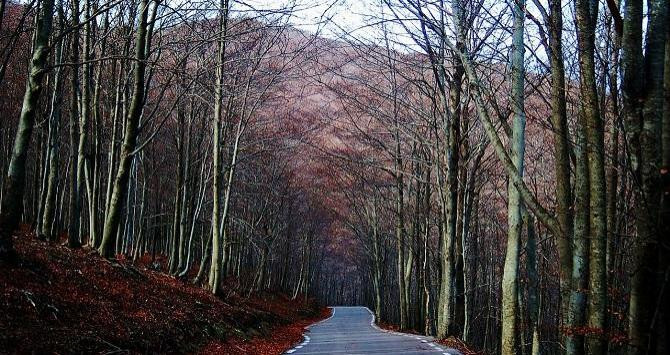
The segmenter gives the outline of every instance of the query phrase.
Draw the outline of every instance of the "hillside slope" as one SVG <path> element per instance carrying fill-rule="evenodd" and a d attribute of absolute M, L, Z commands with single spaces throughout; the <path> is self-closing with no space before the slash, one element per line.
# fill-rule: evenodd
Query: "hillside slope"
<path fill-rule="evenodd" d="M 324 316 L 328 311 L 311 303 L 292 301 L 284 295 L 261 294 L 243 298 L 227 287 L 225 300 L 215 297 L 201 288 L 139 265 L 105 261 L 89 250 L 71 250 L 59 244 L 40 241 L 24 231 L 15 241 L 20 262 L 15 266 L 0 265 L 0 351 L 13 353 L 41 352 L 74 353 L 92 353 L 125 352 L 136 353 L 159 352 L 200 352 L 230 354 L 278 354 L 300 340 L 303 327 Z"/>

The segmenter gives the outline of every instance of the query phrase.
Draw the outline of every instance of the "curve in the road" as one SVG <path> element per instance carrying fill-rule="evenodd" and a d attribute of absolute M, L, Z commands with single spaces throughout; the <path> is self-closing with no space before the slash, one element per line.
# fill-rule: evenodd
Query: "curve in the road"
<path fill-rule="evenodd" d="M 382 330 L 374 324 L 374 315 L 367 307 L 332 307 L 333 311 L 331 317 L 309 327 L 308 333 L 304 335 L 304 341 L 292 349 L 287 351 L 286 354 L 298 355 L 337 354 L 347 355 L 370 354 L 418 354 L 422 355 L 427 354 L 452 355 L 462 354 L 454 349 L 445 348 L 433 342 L 431 337 Z"/>

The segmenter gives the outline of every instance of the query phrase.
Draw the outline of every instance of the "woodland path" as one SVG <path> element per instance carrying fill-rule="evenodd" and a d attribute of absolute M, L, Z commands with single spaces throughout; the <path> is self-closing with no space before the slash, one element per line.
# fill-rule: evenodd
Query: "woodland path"
<path fill-rule="evenodd" d="M 366 354 L 438 354 L 442 355 L 461 354 L 456 349 L 448 349 L 432 342 L 433 338 L 411 334 L 393 332 L 380 329 L 374 323 L 374 316 L 367 307 L 333 307 L 333 313 L 331 317 L 310 327 L 303 342 L 292 349 L 287 351 L 286 354 L 345 354 L 349 355 Z"/>

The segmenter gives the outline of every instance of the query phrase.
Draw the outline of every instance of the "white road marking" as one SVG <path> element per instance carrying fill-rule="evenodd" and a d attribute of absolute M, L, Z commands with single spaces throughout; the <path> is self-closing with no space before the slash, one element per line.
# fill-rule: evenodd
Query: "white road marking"
<path fill-rule="evenodd" d="M 432 347 L 436 351 L 444 355 L 454 355 L 448 350 L 444 349 L 431 342 L 432 337 L 424 337 L 413 334 L 398 332 L 392 330 L 382 329 L 375 324 L 376 318 L 375 314 L 367 307 L 359 307 L 366 309 L 371 316 L 370 322 L 370 326 L 377 331 L 394 336 L 401 336 L 409 338 L 413 338 Z M 314 343 L 310 343 L 311 338 L 307 335 L 303 334 L 304 340 L 300 345 L 286 352 L 285 354 L 291 354 L 306 346 L 306 350 L 316 346 L 323 346 L 323 344 L 333 344 L 333 339 L 327 342 L 323 342 L 323 340 L 318 340 Z M 368 339 L 368 334 L 365 332 L 355 340 L 351 339 L 351 337 L 347 337 L 347 341 L 365 341 L 367 343 L 385 342 L 387 340 L 380 339 L 378 340 Z M 360 308 L 358 307 L 329 307 L 332 309 L 332 313 L 330 317 L 305 328 L 310 328 L 316 325 L 320 324 L 329 320 L 335 316 L 336 308 Z M 329 353 L 333 354 L 338 353 L 349 353 L 348 350 L 331 350 Z M 342 339 L 336 339 L 335 343 L 340 343 L 344 338 L 339 337 Z M 454 354 L 460 354 L 458 351 Z M 308 343 L 311 347 L 307 347 Z M 375 351 L 375 349 L 369 349 Z"/>
<path fill-rule="evenodd" d="M 335 307 L 327 307 L 330 308 L 332 310 L 331 315 L 331 316 L 318 322 L 312 324 L 306 327 L 308 329 L 319 324 L 327 321 L 331 319 L 335 314 Z"/>
<path fill-rule="evenodd" d="M 298 346 L 297 346 L 290 350 L 286 351 L 286 354 L 290 354 L 294 352 L 306 345 L 310 342 L 310 338 L 307 334 L 303 334 L 303 338 L 304 338 L 303 342 Z M 335 308 L 333 307 L 329 307 L 332 311 L 330 316 L 329 317 L 318 322 L 312 324 L 304 328 L 308 329 L 314 326 L 326 321 L 330 319 L 334 316 L 335 312 Z"/>
<path fill-rule="evenodd" d="M 367 307 L 363 307 L 371 314 L 372 318 L 370 324 L 373 328 L 377 329 L 381 329 L 375 324 L 376 318 L 376 317 L 374 313 Z M 334 311 L 333 312 L 334 314 Z"/>

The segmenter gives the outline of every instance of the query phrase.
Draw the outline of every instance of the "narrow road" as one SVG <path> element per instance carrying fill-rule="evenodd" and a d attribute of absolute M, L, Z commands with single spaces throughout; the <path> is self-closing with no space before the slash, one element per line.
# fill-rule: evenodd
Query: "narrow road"
<path fill-rule="evenodd" d="M 392 332 L 383 330 L 374 325 L 374 316 L 366 307 L 333 307 L 333 313 L 330 318 L 310 327 L 303 342 L 292 349 L 287 351 L 286 354 L 298 355 L 307 354 L 345 354 L 349 355 L 368 354 L 435 354 L 446 355 L 461 354 L 457 350 L 445 348 L 432 342 L 432 338 L 410 334 Z"/>

